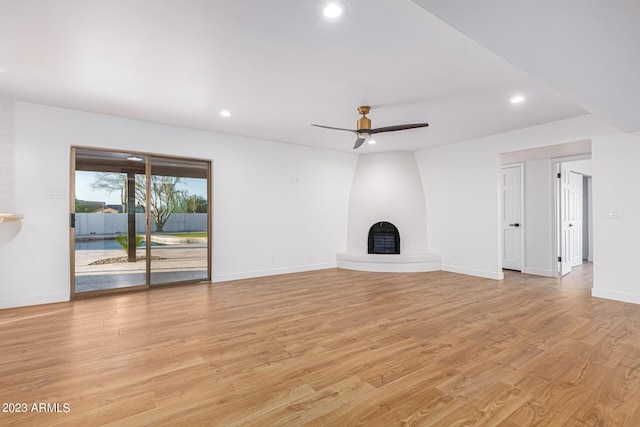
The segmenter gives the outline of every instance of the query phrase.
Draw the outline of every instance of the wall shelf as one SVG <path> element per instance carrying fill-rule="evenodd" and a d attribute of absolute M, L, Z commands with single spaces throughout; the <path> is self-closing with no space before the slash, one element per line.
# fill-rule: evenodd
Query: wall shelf
<path fill-rule="evenodd" d="M 23 219 L 25 217 L 21 214 L 11 213 L 4 213 L 0 212 L 0 223 L 7 222 L 19 221 Z"/>

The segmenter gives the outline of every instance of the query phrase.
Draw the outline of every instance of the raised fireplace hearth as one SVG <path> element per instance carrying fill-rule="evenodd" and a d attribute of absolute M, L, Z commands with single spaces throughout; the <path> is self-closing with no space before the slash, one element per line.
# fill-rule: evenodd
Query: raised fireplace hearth
<path fill-rule="evenodd" d="M 364 254 L 362 255 L 341 253 L 336 254 L 337 266 L 340 268 L 362 271 L 377 272 L 418 272 L 437 271 L 441 269 L 440 255 L 430 254 L 401 255 L 391 254 Z"/>

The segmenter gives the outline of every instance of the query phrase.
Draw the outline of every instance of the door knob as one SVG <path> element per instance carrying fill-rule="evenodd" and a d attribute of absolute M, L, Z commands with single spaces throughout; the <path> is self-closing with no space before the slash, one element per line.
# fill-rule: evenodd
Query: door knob
<path fill-rule="evenodd" d="M 509 224 L 509 226 L 520 227 L 520 224 L 518 223 L 511 223 L 513 224 Z"/>
<path fill-rule="evenodd" d="M 573 224 L 569 224 L 569 227 L 573 227 Z"/>

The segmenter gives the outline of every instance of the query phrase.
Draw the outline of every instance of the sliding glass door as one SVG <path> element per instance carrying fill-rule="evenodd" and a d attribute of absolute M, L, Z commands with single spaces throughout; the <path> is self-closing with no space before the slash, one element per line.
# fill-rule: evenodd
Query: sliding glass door
<path fill-rule="evenodd" d="M 145 153 L 132 153 L 73 147 L 72 152 L 71 194 L 75 195 L 70 207 L 72 296 L 88 295 L 127 289 L 146 288 L 157 285 L 205 281 L 211 278 L 210 239 L 210 162 L 206 161 L 149 155 Z"/>
<path fill-rule="evenodd" d="M 176 159 L 151 156 L 150 194 L 151 234 L 151 285 L 191 281 L 201 281 L 210 278 L 208 263 L 209 243 L 208 223 L 209 213 L 208 162 L 193 160 Z"/>

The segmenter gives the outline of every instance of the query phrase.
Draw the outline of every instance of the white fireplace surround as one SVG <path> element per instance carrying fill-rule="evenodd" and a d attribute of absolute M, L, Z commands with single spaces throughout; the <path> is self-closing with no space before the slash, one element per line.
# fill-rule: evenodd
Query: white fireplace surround
<path fill-rule="evenodd" d="M 338 268 L 380 272 L 416 272 L 441 270 L 440 255 L 427 254 L 426 215 L 426 205 L 422 184 L 414 154 L 410 152 L 389 152 L 359 155 L 351 190 L 349 206 L 346 252 L 336 254 Z M 381 221 L 386 221 L 396 225 L 400 235 L 400 254 L 368 254 L 368 234 L 372 225 Z"/>

